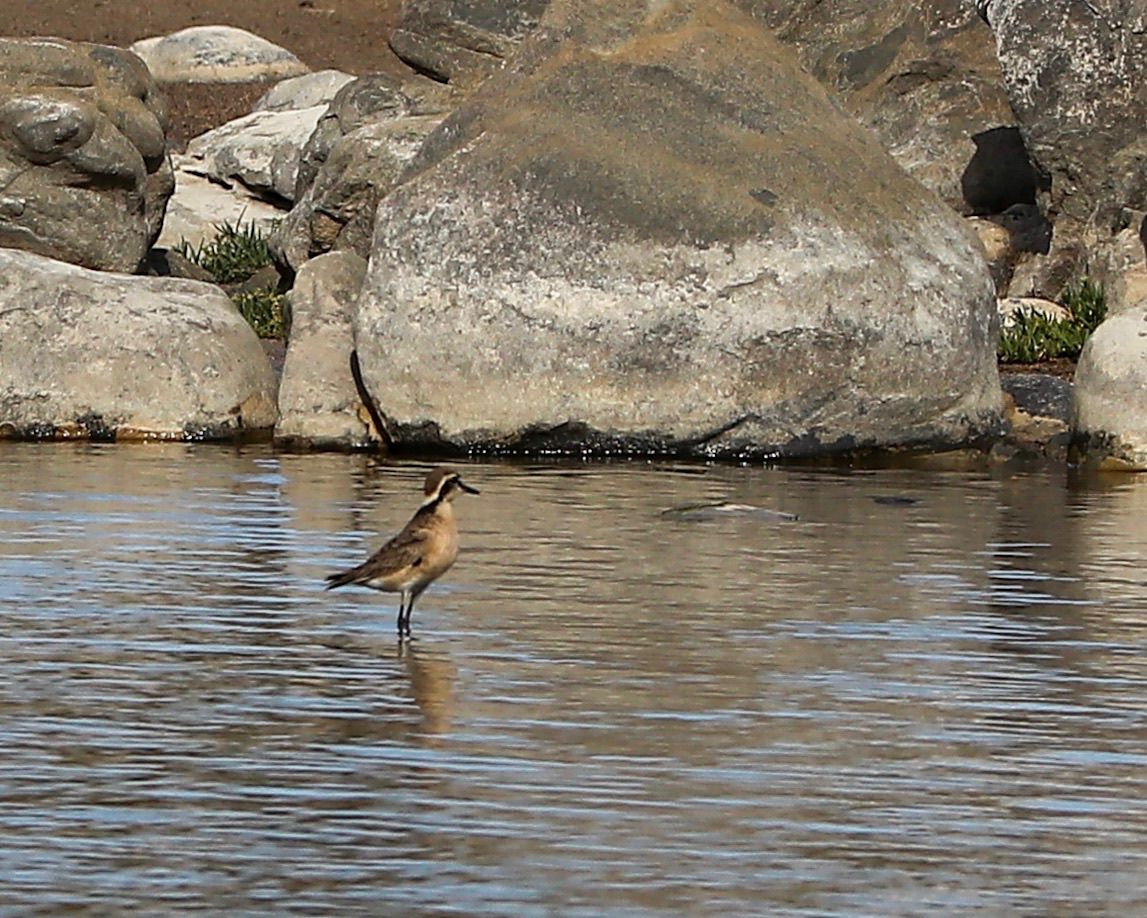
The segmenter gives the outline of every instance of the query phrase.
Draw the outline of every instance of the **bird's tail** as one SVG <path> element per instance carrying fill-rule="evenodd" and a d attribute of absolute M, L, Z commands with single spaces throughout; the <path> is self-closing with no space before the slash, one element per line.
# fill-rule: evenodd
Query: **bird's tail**
<path fill-rule="evenodd" d="M 326 589 L 329 590 L 358 582 L 362 573 L 361 565 L 342 572 L 329 575 L 325 577 L 327 584 Z"/>

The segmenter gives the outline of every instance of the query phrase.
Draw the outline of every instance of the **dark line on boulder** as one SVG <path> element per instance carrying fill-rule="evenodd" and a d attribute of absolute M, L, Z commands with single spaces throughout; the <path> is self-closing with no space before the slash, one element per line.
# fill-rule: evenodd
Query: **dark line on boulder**
<path fill-rule="evenodd" d="M 367 389 L 362 376 L 357 350 L 352 350 L 350 357 L 350 368 L 357 392 L 371 419 L 376 432 L 389 450 L 393 449 L 394 443 L 387 426 L 384 417 L 379 410 L 375 401 Z"/>

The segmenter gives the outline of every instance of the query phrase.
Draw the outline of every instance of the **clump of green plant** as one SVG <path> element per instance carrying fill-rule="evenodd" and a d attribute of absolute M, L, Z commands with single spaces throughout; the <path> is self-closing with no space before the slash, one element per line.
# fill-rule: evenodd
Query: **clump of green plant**
<path fill-rule="evenodd" d="M 1087 279 L 1065 291 L 1063 304 L 1071 313 L 1071 319 L 1057 320 L 1037 312 L 1017 312 L 1009 326 L 1001 329 L 998 354 L 1003 363 L 1034 363 L 1058 357 L 1073 359 L 1078 357 L 1087 338 L 1106 316 L 1106 305 L 1104 292 L 1101 286 Z"/>
<path fill-rule="evenodd" d="M 261 268 L 271 263 L 272 257 L 267 239 L 254 223 L 226 222 L 214 224 L 215 235 L 193 247 L 187 240 L 182 240 L 176 247 L 176 251 L 212 274 L 216 281 L 221 284 L 233 283 L 245 280 Z"/>
<path fill-rule="evenodd" d="M 234 223 L 226 222 L 214 224 L 215 236 L 194 246 L 184 239 L 176 247 L 176 251 L 209 272 L 217 283 L 225 287 L 242 284 L 273 261 L 267 238 L 254 223 L 243 224 L 241 220 Z M 286 295 L 271 287 L 253 289 L 231 289 L 229 293 L 238 310 L 261 338 L 284 338 L 287 331 Z"/>
<path fill-rule="evenodd" d="M 276 292 L 273 288 L 262 288 L 254 290 L 240 292 L 233 295 L 232 299 L 240 313 L 252 327 L 260 338 L 284 338 L 287 330 L 286 311 L 287 295 Z"/>

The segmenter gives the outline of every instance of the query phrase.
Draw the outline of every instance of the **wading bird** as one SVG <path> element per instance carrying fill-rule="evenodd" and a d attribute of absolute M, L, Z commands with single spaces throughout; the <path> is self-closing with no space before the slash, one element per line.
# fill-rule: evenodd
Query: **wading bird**
<path fill-rule="evenodd" d="M 386 592 L 397 592 L 401 594 L 397 625 L 400 638 L 411 634 L 410 620 L 413 604 L 425 589 L 453 565 L 458 554 L 458 536 L 452 501 L 462 491 L 478 495 L 478 490 L 464 483 L 456 471 L 440 467 L 429 472 L 424 485 L 425 499 L 406 526 L 362 564 L 343 572 L 326 576 L 327 590 L 354 584 Z"/>

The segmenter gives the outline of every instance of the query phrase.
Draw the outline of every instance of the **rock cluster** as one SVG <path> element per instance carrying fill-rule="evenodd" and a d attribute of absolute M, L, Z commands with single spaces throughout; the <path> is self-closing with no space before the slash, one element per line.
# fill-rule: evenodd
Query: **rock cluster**
<path fill-rule="evenodd" d="M 145 66 L 132 53 L 109 47 L 51 39 L 25 40 L 0 39 L 0 246 L 24 249 L 96 269 L 134 272 L 160 232 L 166 202 L 174 187 L 165 141 L 167 108 Z"/>
<path fill-rule="evenodd" d="M 40 350 L 0 346 L 0 434 L 234 436 L 273 426 L 280 442 L 298 446 L 459 451 L 666 452 L 703 456 L 799 456 L 872 448 L 947 448 L 990 441 L 1010 424 L 1023 453 L 1042 436 L 1052 456 L 1074 435 L 1079 455 L 1133 468 L 1147 465 L 1147 425 L 1137 344 L 1147 298 L 1146 22 L 1134 1 L 886 0 L 709 0 L 517 0 L 463 4 L 405 0 L 389 45 L 416 70 L 407 77 L 312 73 L 287 51 L 238 30 L 198 28 L 134 45 L 134 52 L 55 40 L 0 41 L 0 245 L 106 271 L 137 271 L 168 213 L 163 240 L 195 239 L 228 214 L 266 222 L 292 290 L 293 326 L 280 387 L 227 301 L 177 282 L 110 274 L 98 279 L 9 251 L 0 322 Z M 997 325 L 1008 310 L 1054 312 L 1065 287 L 1086 275 L 1104 283 L 1114 315 L 1090 340 L 1080 362 L 1074 405 L 1045 416 L 1016 378 L 1002 394 L 995 364 Z M 173 178 L 158 80 L 218 81 L 279 79 L 251 114 L 194 140 L 178 161 L 179 193 L 168 208 Z M 99 300 L 89 311 L 119 338 L 70 385 L 42 367 L 51 337 L 98 333 L 67 304 Z M 55 305 L 31 325 L 12 277 Z M 201 356 L 199 363 L 142 342 L 158 334 Z M 51 268 L 53 299 L 30 278 Z M 149 375 L 169 387 L 146 391 Z"/>

